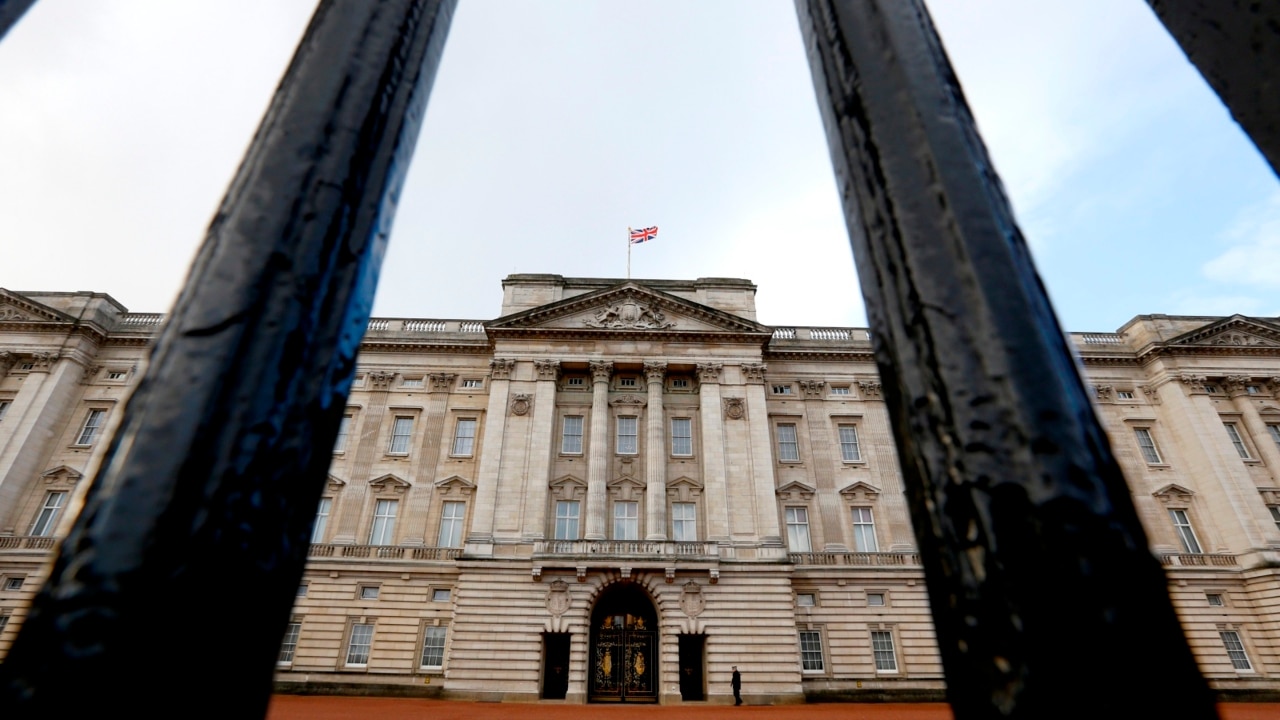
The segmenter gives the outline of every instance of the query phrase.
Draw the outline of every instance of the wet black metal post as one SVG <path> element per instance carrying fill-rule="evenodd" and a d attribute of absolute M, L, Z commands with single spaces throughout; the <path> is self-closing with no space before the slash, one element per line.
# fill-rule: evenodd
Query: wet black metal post
<path fill-rule="evenodd" d="M 1275 173 L 1280 174 L 1280 3 L 1254 0 L 1146 0 L 1157 16 L 1262 153 Z"/>
<path fill-rule="evenodd" d="M 903 469 L 951 702 L 958 718 L 1050 718 L 1215 717 L 1212 697 L 1198 671 L 1168 597 L 1165 576 L 1153 556 L 1066 339 L 1057 322 L 1001 186 L 922 0 L 796 0 L 874 338 L 875 352 Z"/>
<path fill-rule="evenodd" d="M 310 531 L 367 320 L 386 240 L 455 5 L 454 0 L 322 0 L 197 255 L 190 276 L 152 351 L 148 369 L 128 403 L 74 526 L 60 546 L 51 573 L 0 670 L 0 714 L 7 718 L 74 717 L 112 711 L 147 717 L 176 713 L 168 699 L 178 695 L 202 717 L 259 718 L 265 713 L 280 642 L 304 567 Z"/>

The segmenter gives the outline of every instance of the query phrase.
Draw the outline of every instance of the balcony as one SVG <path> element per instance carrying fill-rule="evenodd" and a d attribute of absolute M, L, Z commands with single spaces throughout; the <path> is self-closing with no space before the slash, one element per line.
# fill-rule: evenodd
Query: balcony
<path fill-rule="evenodd" d="M 452 561 L 457 559 L 462 552 L 462 548 L 355 545 L 311 544 L 308 554 L 309 558 L 342 558 L 433 561 Z"/>
<path fill-rule="evenodd" d="M 548 541 L 534 541 L 533 557 L 553 558 L 594 557 L 614 559 L 660 559 L 715 560 L 719 558 L 719 547 L 717 542 L 628 541 L 602 540 L 552 540 Z"/>
<path fill-rule="evenodd" d="M 789 553 L 790 563 L 799 566 L 847 566 L 868 567 L 879 566 L 920 567 L 919 555 L 915 553 L 822 552 L 818 553 Z"/>
<path fill-rule="evenodd" d="M 1170 567 L 1238 567 L 1237 556 L 1226 554 L 1186 554 L 1173 553 L 1160 555 L 1160 561 L 1163 566 Z"/>
<path fill-rule="evenodd" d="M 53 536 L 0 536 L 0 550 L 14 549 L 15 550 L 52 550 L 59 539 Z"/>

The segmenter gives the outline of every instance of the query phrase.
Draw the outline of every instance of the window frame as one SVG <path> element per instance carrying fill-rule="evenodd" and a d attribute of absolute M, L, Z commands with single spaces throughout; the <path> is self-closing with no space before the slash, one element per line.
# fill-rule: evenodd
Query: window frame
<path fill-rule="evenodd" d="M 567 414 L 562 416 L 561 429 L 561 443 L 560 454 L 567 455 L 580 456 L 584 454 L 584 447 L 585 415 L 579 414 Z M 571 421 L 576 421 L 576 434 L 570 432 Z M 576 438 L 576 450 L 570 446 L 570 438 Z"/>
<path fill-rule="evenodd" d="M 581 501 L 571 499 L 569 500 L 556 500 L 553 534 L 553 540 L 574 541 L 581 539 Z M 561 513 L 562 508 L 567 510 L 572 505 L 573 512 L 572 516 Z M 572 533 L 568 526 L 572 521 Z M 564 524 L 562 529 L 562 520 Z"/>
<path fill-rule="evenodd" d="M 870 635 L 873 664 L 877 675 L 895 675 L 900 674 L 900 664 L 896 656 L 896 643 L 892 629 L 870 629 Z M 882 667 L 882 659 L 887 659 L 888 663 L 891 663 L 892 667 Z M 877 640 L 881 641 L 881 646 L 877 647 Z M 887 647 L 882 646 L 887 642 Z"/>
<path fill-rule="evenodd" d="M 463 547 L 465 540 L 464 536 L 467 508 L 467 503 L 463 501 L 446 501 L 441 504 L 440 517 L 440 523 L 437 534 L 437 547 L 459 548 Z M 446 545 L 445 531 L 447 525 L 450 529 L 449 541 Z M 448 514 L 450 510 L 460 510 L 457 515 Z"/>
<path fill-rule="evenodd" d="M 288 623 L 280 648 L 277 661 L 277 665 L 284 666 L 292 666 L 297 648 L 302 622 L 299 620 Z"/>
<path fill-rule="evenodd" d="M 613 507 L 612 539 L 619 541 L 636 541 L 640 540 L 639 502 L 634 500 L 614 500 Z M 619 511 L 625 509 L 635 510 L 633 515 L 620 515 Z"/>
<path fill-rule="evenodd" d="M 817 591 L 806 591 L 802 592 L 798 591 L 795 594 L 795 606 L 798 608 L 805 607 L 803 608 L 818 607 L 818 595 Z M 808 598 L 808 602 L 803 601 L 804 598 Z"/>
<path fill-rule="evenodd" d="M 1243 637 L 1238 630 L 1219 627 L 1218 632 L 1222 643 L 1235 672 L 1240 673 L 1252 673 L 1256 672 L 1244 643 Z M 1232 649 L 1232 642 L 1239 647 Z"/>
<path fill-rule="evenodd" d="M 343 415 L 339 425 L 338 432 L 334 442 L 333 454 L 345 454 L 350 438 L 350 428 L 353 421 L 353 414 L 349 413 Z"/>
<path fill-rule="evenodd" d="M 794 396 L 794 389 L 792 385 L 780 383 L 776 384 L 770 384 L 771 395 L 776 396 Z"/>
<path fill-rule="evenodd" d="M 452 588 L 433 588 L 430 602 L 437 603 L 447 603 L 452 602 Z M 445 594 L 441 599 L 441 593 Z"/>
<path fill-rule="evenodd" d="M 835 396 L 852 396 L 852 390 L 850 385 L 831 385 L 829 388 L 829 394 Z"/>
<path fill-rule="evenodd" d="M 25 584 L 26 576 L 5 576 L 3 579 L 3 585 L 0 586 L 5 591 L 18 592 L 22 590 Z"/>
<path fill-rule="evenodd" d="M 697 517 L 698 513 L 697 502 L 673 501 L 671 505 L 671 537 L 673 542 L 698 542 L 697 527 Z M 687 513 L 689 517 L 679 517 L 681 512 Z"/>
<path fill-rule="evenodd" d="M 1200 542 L 1192 524 L 1187 509 L 1183 508 L 1169 508 L 1168 512 L 1176 534 L 1181 542 L 1185 554 L 1204 554 L 1203 546 Z"/>
<path fill-rule="evenodd" d="M 13 398 L 0 398 L 0 421 L 2 423 L 9 409 L 12 406 Z"/>
<path fill-rule="evenodd" d="M 809 525 L 808 512 L 808 507 L 801 505 L 790 505 L 784 507 L 784 526 L 786 530 L 788 551 L 792 553 L 812 553 L 812 538 Z M 803 528 L 805 549 L 798 549 L 793 541 L 793 527 L 796 528 L 794 536 L 798 538 L 799 528 Z M 804 515 L 801 520 L 799 515 Z M 793 521 L 793 516 L 798 519 Z"/>
<path fill-rule="evenodd" d="M 694 456 L 694 450 L 692 417 L 670 417 L 670 430 L 671 456 L 685 458 Z M 687 441 L 687 450 L 682 452 L 680 446 L 680 440 Z M 678 435 L 677 430 L 682 423 L 685 435 Z"/>
<path fill-rule="evenodd" d="M 422 635 L 422 648 L 419 654 L 419 669 L 426 671 L 442 671 L 444 662 L 448 633 L 448 627 L 444 625 L 427 625 Z M 439 664 L 428 664 L 428 652 L 438 650 Z M 434 635 L 438 635 L 438 644 L 432 641 Z"/>
<path fill-rule="evenodd" d="M 97 439 L 105 423 L 108 411 L 106 408 L 89 408 L 75 440 L 72 445 L 76 447 L 91 447 Z"/>
<path fill-rule="evenodd" d="M 65 506 L 69 493 L 65 491 L 53 490 L 46 493 L 45 499 L 32 523 L 28 535 L 38 537 L 47 537 L 52 536 L 57 528 L 57 523 Z M 50 501 L 57 498 L 57 504 L 50 507 Z"/>
<path fill-rule="evenodd" d="M 800 652 L 802 675 L 818 675 L 827 673 L 827 664 L 825 660 L 825 644 L 821 629 L 811 628 L 798 629 L 798 644 Z M 806 649 L 806 635 L 810 641 L 809 646 Z M 810 667 L 814 660 L 816 654 L 816 667 Z M 816 649 L 812 646 L 816 645 Z"/>
<path fill-rule="evenodd" d="M 779 463 L 797 463 L 801 462 L 800 456 L 798 422 L 780 422 L 775 424 L 775 432 L 777 439 L 776 447 Z M 789 440 L 784 438 L 784 428 L 792 435 Z M 783 450 L 788 447 L 792 449 L 790 457 Z"/>
<path fill-rule="evenodd" d="M 358 591 L 356 597 L 357 601 L 375 601 L 380 599 L 380 585 L 376 584 L 362 584 L 358 586 Z"/>
<path fill-rule="evenodd" d="M 841 462 L 848 464 L 866 462 L 862 456 L 860 438 L 858 432 L 858 424 L 854 422 L 839 422 L 837 426 L 837 438 L 840 448 Z M 852 435 L 852 440 L 847 440 L 845 431 L 849 431 Z"/>
<path fill-rule="evenodd" d="M 332 511 L 333 498 L 326 496 L 321 498 L 317 504 L 316 514 L 314 519 L 310 542 L 313 544 L 322 544 L 327 531 L 327 523 Z"/>
<path fill-rule="evenodd" d="M 639 455 L 639 415 L 618 415 L 615 419 L 615 455 Z M 624 424 L 629 425 L 632 432 L 624 435 Z M 624 438 L 630 441 L 624 444 Z"/>
<path fill-rule="evenodd" d="M 399 500 L 393 499 L 377 498 L 374 504 L 372 520 L 368 537 L 370 546 L 387 546 L 394 545 L 396 524 L 398 517 L 398 510 Z M 390 514 L 385 513 L 383 509 L 390 509 Z M 375 538 L 381 541 L 375 543 Z"/>
<path fill-rule="evenodd" d="M 1228 436 L 1240 459 L 1245 460 L 1254 460 L 1247 447 L 1243 436 L 1240 432 L 1238 422 L 1231 420 L 1223 420 L 1223 426 Z"/>
<path fill-rule="evenodd" d="M 854 539 L 854 552 L 863 553 L 879 553 L 873 512 L 872 507 L 860 505 L 851 507 L 852 528 Z M 870 548 L 863 548 L 869 539 Z"/>
<path fill-rule="evenodd" d="M 414 431 L 415 419 L 414 415 L 394 415 L 392 425 L 389 436 L 386 454 L 390 455 L 403 456 L 409 455 L 411 441 Z M 398 441 L 402 439 L 403 449 L 397 449 Z"/>
<path fill-rule="evenodd" d="M 1132 428 L 1141 456 L 1147 465 L 1161 465 L 1165 464 L 1152 432 L 1152 426 L 1143 425 L 1145 426 L 1136 426 Z M 1147 443 L 1142 442 L 1145 438 Z"/>
<path fill-rule="evenodd" d="M 343 667 L 352 668 L 367 668 L 371 657 L 376 622 L 361 622 L 357 620 L 349 623 L 345 647 Z M 357 645 L 357 640 L 367 627 L 367 642 L 358 643 L 363 649 L 363 661 L 353 658 Z"/>
<path fill-rule="evenodd" d="M 459 417 L 455 419 L 453 436 L 450 448 L 450 457 L 474 457 L 478 432 L 478 417 Z M 469 427 L 470 435 L 466 435 L 462 432 Z"/>
<path fill-rule="evenodd" d="M 475 390 L 484 388 L 484 378 L 461 378 L 459 381 L 459 388 L 463 390 Z"/>

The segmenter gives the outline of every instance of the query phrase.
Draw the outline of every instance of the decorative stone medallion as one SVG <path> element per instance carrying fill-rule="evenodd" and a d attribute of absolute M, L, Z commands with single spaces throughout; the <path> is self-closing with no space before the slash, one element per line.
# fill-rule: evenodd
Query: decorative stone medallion
<path fill-rule="evenodd" d="M 695 617 L 699 615 L 704 611 L 706 602 L 700 586 L 697 582 L 690 580 L 684 584 L 680 601 L 680 607 L 685 614 L 690 617 Z"/>
<path fill-rule="evenodd" d="M 636 302 L 629 298 L 623 302 L 598 310 L 592 317 L 582 320 L 585 326 L 593 328 L 622 329 L 663 329 L 675 326 L 675 322 L 667 320 L 664 314 L 652 306 Z"/>
<path fill-rule="evenodd" d="M 743 398 L 731 397 L 722 398 L 725 416 L 730 419 L 738 420 L 744 418 L 746 414 L 745 402 Z"/>
<path fill-rule="evenodd" d="M 515 393 L 511 402 L 511 413 L 518 416 L 525 416 L 530 410 L 532 405 L 533 397 L 531 394 L 521 393 Z"/>
<path fill-rule="evenodd" d="M 569 609 L 571 602 L 571 598 L 568 591 L 568 584 L 562 580 L 556 580 L 552 582 L 546 598 L 546 606 L 549 612 L 554 616 L 558 617 L 562 615 Z"/>

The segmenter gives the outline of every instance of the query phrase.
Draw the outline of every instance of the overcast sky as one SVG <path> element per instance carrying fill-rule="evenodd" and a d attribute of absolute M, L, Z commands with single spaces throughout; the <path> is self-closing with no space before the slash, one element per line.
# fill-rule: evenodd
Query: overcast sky
<path fill-rule="evenodd" d="M 501 278 L 516 271 L 597 277 L 626 276 L 626 227 L 658 225 L 658 239 L 633 249 L 631 274 L 638 278 L 745 277 L 757 283 L 760 321 L 772 324 L 864 326 L 865 318 L 792 1 L 784 0 L 563 1 L 460 0 L 397 220 L 374 309 L 376 316 L 487 319 L 499 314 Z M 1064 325 L 1071 330 L 1111 331 L 1139 313 L 1280 315 L 1280 185 L 1142 0 L 930 0 L 931 11 Z M 166 311 L 183 281 L 191 257 L 314 7 L 315 0 L 41 0 L 0 44 L 0 287 L 16 290 L 91 290 L 109 293 L 133 311 Z"/>

